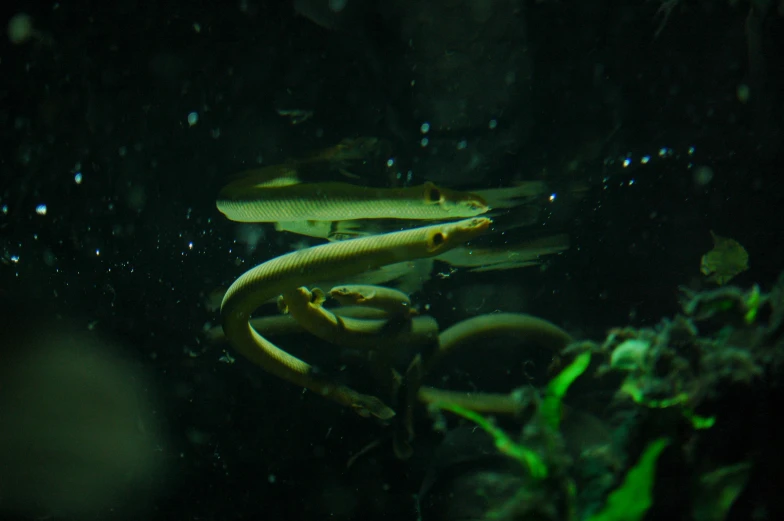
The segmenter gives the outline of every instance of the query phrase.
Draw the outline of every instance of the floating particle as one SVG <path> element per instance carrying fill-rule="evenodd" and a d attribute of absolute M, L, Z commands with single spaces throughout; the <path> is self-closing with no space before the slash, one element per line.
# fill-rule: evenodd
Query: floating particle
<path fill-rule="evenodd" d="M 314 112 L 310 110 L 296 109 L 278 109 L 277 112 L 279 115 L 289 117 L 291 125 L 296 125 L 301 123 L 309 119 L 313 116 Z"/>
<path fill-rule="evenodd" d="M 394 158 L 389 158 L 386 163 L 387 167 L 391 167 L 394 166 L 395 162 Z"/>
<path fill-rule="evenodd" d="M 140 185 L 133 185 L 128 190 L 126 194 L 126 203 L 129 208 L 137 212 L 141 212 L 144 208 L 146 203 L 146 191 L 144 187 Z"/>
<path fill-rule="evenodd" d="M 428 146 L 429 142 L 429 139 L 425 137 L 421 139 L 420 143 L 423 148 Z"/>
<path fill-rule="evenodd" d="M 24 13 L 18 13 L 12 17 L 8 23 L 7 30 L 9 40 L 14 44 L 22 44 L 36 34 L 32 23 L 32 18 L 28 15 Z"/>
<path fill-rule="evenodd" d="M 56 262 L 56 257 L 52 252 L 50 249 L 46 249 L 43 254 L 43 260 L 44 264 L 50 267 L 54 266 Z"/>
<path fill-rule="evenodd" d="M 466 140 L 462 140 L 457 143 L 457 148 L 458 150 L 462 150 L 466 148 L 467 146 L 467 142 Z"/>
<path fill-rule="evenodd" d="M 197 112 L 192 112 L 188 114 L 187 119 L 189 126 L 192 127 L 197 124 L 199 120 L 199 116 Z"/>
<path fill-rule="evenodd" d="M 74 180 L 77 185 L 81 184 L 82 180 L 83 180 L 83 176 L 81 172 L 76 172 L 74 176 Z"/>
<path fill-rule="evenodd" d="M 712 180 L 714 176 L 714 172 L 712 168 L 703 165 L 696 168 L 693 174 L 693 179 L 696 185 L 701 186 L 705 186 L 709 184 Z"/>
<path fill-rule="evenodd" d="M 338 13 L 344 10 L 347 4 L 347 0 L 329 0 L 328 5 L 330 10 L 336 13 Z"/>
<path fill-rule="evenodd" d="M 423 134 L 427 134 L 428 133 L 430 129 L 430 124 L 427 122 L 423 122 L 420 128 L 420 132 Z"/>
<path fill-rule="evenodd" d="M 488 128 L 492 130 L 496 128 L 497 128 L 497 120 L 495 119 L 491 119 L 488 124 Z"/>
<path fill-rule="evenodd" d="M 225 363 L 230 365 L 234 363 L 235 363 L 236 359 L 230 354 L 228 352 L 224 351 L 224 355 L 219 358 L 219 362 Z"/>
<path fill-rule="evenodd" d="M 750 96 L 750 90 L 751 90 L 749 86 L 745 84 L 739 84 L 736 90 L 736 94 L 739 101 L 744 104 L 748 103 Z"/>
<path fill-rule="evenodd" d="M 43 216 L 47 214 L 47 206 L 44 204 L 40 204 L 36 206 L 36 213 Z"/>

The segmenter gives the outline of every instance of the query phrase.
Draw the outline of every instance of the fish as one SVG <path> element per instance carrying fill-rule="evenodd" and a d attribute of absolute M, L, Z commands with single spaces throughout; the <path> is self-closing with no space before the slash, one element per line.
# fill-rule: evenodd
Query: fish
<path fill-rule="evenodd" d="M 246 190 L 254 188 L 272 188 L 289 186 L 306 182 L 324 175 L 323 171 L 336 170 L 342 175 L 353 178 L 358 178 L 343 167 L 351 162 L 365 163 L 374 158 L 388 157 L 391 152 L 391 145 L 388 141 L 373 137 L 344 138 L 337 144 L 317 151 L 302 158 L 290 158 L 281 163 L 244 170 L 231 176 L 228 183 L 221 189 L 224 196 L 241 193 Z M 279 111 L 279 113 L 286 114 L 292 111 Z"/>
<path fill-rule="evenodd" d="M 232 184 L 222 190 L 217 201 L 217 208 L 230 220 L 242 222 L 327 221 L 361 219 L 399 219 L 430 220 L 458 219 L 477 216 L 487 212 L 491 209 L 481 197 L 469 192 L 461 192 L 437 186 L 429 182 L 422 185 L 405 188 L 376 188 L 337 182 L 293 184 L 271 188 Z"/>
<path fill-rule="evenodd" d="M 545 183 L 540 181 L 526 181 L 519 182 L 512 186 L 490 189 L 473 190 L 473 192 L 481 197 L 494 209 L 505 209 L 519 206 L 526 202 L 531 201 L 545 194 L 547 190 Z"/>
<path fill-rule="evenodd" d="M 391 146 L 388 141 L 373 137 L 358 137 L 356 138 L 346 138 L 342 140 L 336 145 L 321 150 L 296 161 L 303 164 L 316 162 L 339 163 L 343 163 L 347 161 L 358 160 L 364 160 L 372 156 L 382 154 L 389 155 Z"/>
<path fill-rule="evenodd" d="M 748 270 L 749 266 L 748 260 L 749 256 L 744 247 L 734 239 L 723 237 L 718 235 L 711 230 L 710 232 L 713 239 L 714 245 L 713 249 L 701 257 L 701 273 L 707 276 L 709 281 L 714 282 L 720 286 L 726 284 L 737 275 Z"/>
<path fill-rule="evenodd" d="M 492 248 L 483 248 L 459 246 L 436 257 L 437 260 L 445 262 L 455 267 L 468 268 L 472 271 L 477 272 L 512 269 L 536 265 L 541 262 L 543 256 L 561 253 L 569 249 L 569 236 L 565 234 L 557 234 L 517 244 Z"/>
<path fill-rule="evenodd" d="M 279 115 L 284 116 L 289 118 L 292 125 L 296 125 L 306 121 L 312 117 L 314 113 L 312 110 L 292 109 L 278 109 L 277 112 Z"/>
<path fill-rule="evenodd" d="M 241 194 L 246 192 L 255 188 L 274 188 L 294 185 L 302 182 L 296 165 L 288 163 L 283 163 L 257 168 L 245 170 L 234 175 L 228 184 L 225 185 L 222 190 L 224 197 L 230 197 L 234 194 Z"/>

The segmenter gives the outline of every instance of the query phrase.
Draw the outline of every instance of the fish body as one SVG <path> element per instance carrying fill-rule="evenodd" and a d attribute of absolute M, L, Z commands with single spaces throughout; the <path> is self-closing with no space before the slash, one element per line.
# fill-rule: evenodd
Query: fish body
<path fill-rule="evenodd" d="M 441 220 L 470 218 L 486 213 L 490 208 L 481 196 L 439 187 L 431 183 L 405 188 L 376 188 L 337 182 L 294 184 L 271 188 L 246 186 L 239 190 L 233 189 L 221 191 L 216 207 L 231 220 L 242 222 L 329 221 L 360 219 L 384 219 Z"/>

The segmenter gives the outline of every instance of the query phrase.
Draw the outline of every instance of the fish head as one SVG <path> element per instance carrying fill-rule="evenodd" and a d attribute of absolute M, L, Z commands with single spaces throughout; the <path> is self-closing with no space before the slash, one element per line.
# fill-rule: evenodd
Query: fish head
<path fill-rule="evenodd" d="M 464 216 L 476 216 L 481 215 L 487 212 L 491 209 L 485 200 L 476 194 L 467 193 L 453 201 L 448 202 L 445 206 L 451 213 L 455 213 Z"/>
<path fill-rule="evenodd" d="M 489 230 L 492 220 L 484 217 L 479 217 L 433 226 L 429 231 L 427 239 L 427 250 L 430 255 L 437 255 L 478 237 L 484 234 Z"/>
<path fill-rule="evenodd" d="M 424 183 L 424 196 L 427 203 L 432 204 L 437 204 L 451 215 L 462 217 L 471 217 L 483 214 L 489 211 L 490 207 L 481 195 L 466 192 L 458 191 L 440 187 L 430 182 Z"/>

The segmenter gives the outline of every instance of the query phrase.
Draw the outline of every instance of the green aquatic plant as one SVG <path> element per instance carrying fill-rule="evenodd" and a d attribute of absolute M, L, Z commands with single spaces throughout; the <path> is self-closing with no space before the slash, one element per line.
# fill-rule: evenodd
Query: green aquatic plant
<path fill-rule="evenodd" d="M 696 521 L 723 521 L 726 517 L 736 500 L 744 489 L 748 481 L 751 470 L 751 462 L 745 461 L 740 463 L 719 468 L 715 470 L 702 474 L 699 478 L 692 508 L 692 518 Z"/>
<path fill-rule="evenodd" d="M 545 421 L 552 429 L 556 430 L 559 428 L 562 415 L 562 404 L 563 398 L 571 385 L 590 365 L 591 357 L 590 351 L 585 351 L 577 356 L 573 361 L 548 383 L 545 394 L 540 409 L 542 415 Z"/>
<path fill-rule="evenodd" d="M 452 412 L 475 423 L 493 438 L 496 448 L 502 453 L 520 462 L 528 471 L 531 476 L 536 479 L 545 479 L 548 475 L 548 469 L 543 459 L 532 450 L 514 441 L 502 430 L 482 415 L 453 403 L 443 402 L 435 402 L 432 407 Z M 559 428 L 561 419 L 563 398 L 571 385 L 589 366 L 591 359 L 591 354 L 588 350 L 577 356 L 573 361 L 548 383 L 540 408 L 541 417 L 547 425 L 555 431 Z"/>
<path fill-rule="evenodd" d="M 695 413 L 691 408 L 686 405 L 690 398 L 688 394 L 684 392 L 679 393 L 670 398 L 660 399 L 651 399 L 646 397 L 640 387 L 641 384 L 636 380 L 628 378 L 622 385 L 620 390 L 629 396 L 637 404 L 644 407 L 652 409 L 662 409 L 681 406 L 680 410 L 684 418 L 688 420 L 695 429 L 699 430 L 711 428 L 715 423 L 716 419 L 712 416 L 708 417 L 701 416 Z"/>
<path fill-rule="evenodd" d="M 643 518 L 653 502 L 653 489 L 655 478 L 656 464 L 661 453 L 671 442 L 666 438 L 658 438 L 647 445 L 636 464 L 630 469 L 621 485 L 610 494 L 603 509 L 597 513 L 589 517 L 587 521 L 638 521 Z"/>
<path fill-rule="evenodd" d="M 746 296 L 744 303 L 747 310 L 744 316 L 745 323 L 749 325 L 755 322 L 759 309 L 764 302 L 763 296 L 758 285 L 755 284 Z"/>
<path fill-rule="evenodd" d="M 533 478 L 541 480 L 548 476 L 548 468 L 544 461 L 532 450 L 514 441 L 500 428 L 494 425 L 491 421 L 479 414 L 452 403 L 436 402 L 432 407 L 452 412 L 475 423 L 492 437 L 498 451 L 520 462 L 528 471 Z"/>

